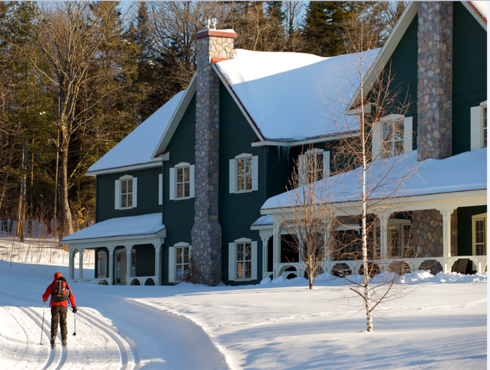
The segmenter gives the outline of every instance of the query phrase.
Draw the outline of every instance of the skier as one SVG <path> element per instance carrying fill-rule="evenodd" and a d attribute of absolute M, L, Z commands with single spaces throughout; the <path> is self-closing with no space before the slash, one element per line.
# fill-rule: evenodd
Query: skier
<path fill-rule="evenodd" d="M 68 305 L 67 300 L 69 299 L 71 305 L 74 313 L 76 313 L 77 309 L 74 296 L 65 279 L 59 271 L 54 274 L 54 280 L 48 287 L 42 297 L 42 298 L 45 303 L 50 295 L 51 297 L 50 303 L 51 309 L 51 346 L 54 348 L 58 326 L 58 322 L 60 323 L 62 339 L 62 345 L 66 347 L 67 341 L 67 313 Z"/>

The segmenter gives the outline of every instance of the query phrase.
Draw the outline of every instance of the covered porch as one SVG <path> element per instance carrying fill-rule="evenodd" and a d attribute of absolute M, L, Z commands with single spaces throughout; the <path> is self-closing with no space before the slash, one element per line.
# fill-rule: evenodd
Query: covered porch
<path fill-rule="evenodd" d="M 81 283 L 89 281 L 95 284 L 110 285 L 161 285 L 161 248 L 164 243 L 166 232 L 165 227 L 162 223 L 162 213 L 118 218 L 103 221 L 65 237 L 61 242 L 69 245 L 69 281 Z M 84 276 L 83 265 L 83 253 L 87 250 L 95 250 L 95 271 L 93 277 Z M 78 276 L 75 276 L 75 255 L 79 254 L 79 263 Z"/>
<path fill-rule="evenodd" d="M 413 167 L 418 171 L 387 198 L 380 200 L 380 196 L 375 191 L 369 202 L 377 205 L 368 207 L 368 215 L 374 225 L 368 236 L 368 258 L 375 271 L 389 270 L 401 273 L 430 269 L 433 274 L 440 272 L 480 273 L 487 271 L 487 211 L 486 148 L 439 160 L 416 161 L 415 152 L 406 155 L 400 161 L 405 167 L 395 172 L 390 181 L 396 180 L 396 176 L 404 177 L 404 170 L 410 174 Z M 285 222 L 294 222 L 288 208 L 295 206 L 288 203 L 287 195 L 282 194 L 268 200 L 261 209 L 262 216 L 250 228 L 258 230 L 262 238 L 263 256 L 263 276 L 283 277 L 305 276 L 306 266 L 301 260 L 300 252 L 295 256 L 287 255 L 284 240 L 287 236 Z M 346 188 L 355 189 L 359 186 L 356 182 L 356 175 L 353 171 L 343 175 L 342 184 L 337 176 L 317 182 L 316 186 L 326 186 L 338 195 L 330 206 L 334 208 L 333 219 L 344 219 L 340 224 L 347 227 L 354 234 L 360 232 L 362 206 L 359 196 L 352 191 L 346 192 Z M 325 259 L 322 263 L 322 272 L 351 274 L 362 272 L 362 261 L 359 244 L 357 257 L 344 258 L 326 250 Z M 332 233 L 341 234 L 338 229 Z M 329 237 L 339 237 L 325 235 L 325 240 Z M 319 202 L 318 207 L 326 206 Z M 323 222 L 330 223 L 332 219 Z"/>

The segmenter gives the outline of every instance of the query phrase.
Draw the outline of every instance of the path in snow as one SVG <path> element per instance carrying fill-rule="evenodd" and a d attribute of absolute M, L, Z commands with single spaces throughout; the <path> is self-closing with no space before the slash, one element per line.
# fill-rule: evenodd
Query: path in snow
<path fill-rule="evenodd" d="M 43 346 L 40 345 L 43 310 L 41 295 L 52 280 L 24 275 L 27 268 L 19 265 L 9 268 L 7 263 L 0 261 L 0 346 L 0 368 L 11 369 L 105 369 L 227 369 L 224 357 L 214 345 L 203 329 L 187 318 L 153 308 L 137 302 L 112 295 L 130 287 L 95 286 L 87 284 L 71 284 L 79 310 L 76 316 L 76 336 L 72 335 L 74 331 L 74 315 L 69 308 L 68 319 L 68 347 L 62 347 L 60 332 L 54 351 L 50 347 L 50 308 L 46 307 L 45 312 L 44 331 L 42 335 Z M 39 265 L 43 275 L 52 276 L 50 269 L 60 269 L 55 266 Z"/>

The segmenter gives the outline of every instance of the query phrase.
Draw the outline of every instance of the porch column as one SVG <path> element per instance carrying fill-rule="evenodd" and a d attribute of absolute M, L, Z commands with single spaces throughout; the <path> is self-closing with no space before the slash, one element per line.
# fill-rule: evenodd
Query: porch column
<path fill-rule="evenodd" d="M 390 213 L 386 212 L 382 212 L 377 215 L 377 216 L 380 221 L 380 256 L 379 256 L 382 261 L 384 261 L 387 259 L 388 255 L 387 251 L 388 247 L 388 220 L 390 216 Z"/>
<path fill-rule="evenodd" d="M 274 245 L 273 252 L 273 278 L 277 278 L 278 276 L 276 275 L 277 271 L 276 272 L 277 268 L 276 265 L 281 262 L 280 261 L 281 238 L 281 225 L 278 223 L 274 222 L 273 227 L 273 247 Z"/>
<path fill-rule="evenodd" d="M 74 258 L 75 252 L 73 248 L 70 248 L 69 251 L 69 279 L 70 281 L 74 281 Z"/>
<path fill-rule="evenodd" d="M 109 270 L 109 285 L 113 285 L 114 279 L 114 251 L 115 247 L 113 246 L 109 247 L 107 247 L 109 251 L 109 262 L 108 266 Z"/>
<path fill-rule="evenodd" d="M 273 235 L 269 234 L 265 234 L 267 235 L 261 235 L 263 254 L 263 262 L 262 275 L 261 279 L 263 279 L 268 271 L 268 244 L 269 238 Z"/>
<path fill-rule="evenodd" d="M 126 279 L 126 285 L 130 285 L 131 283 L 130 279 L 132 275 L 131 273 L 132 259 L 132 249 L 134 245 L 127 245 L 125 247 L 127 252 L 127 256 Z"/>
<path fill-rule="evenodd" d="M 449 262 L 448 258 L 451 257 L 451 215 L 455 208 L 444 208 L 437 210 L 442 214 L 443 220 L 443 246 L 444 268 L 444 272 L 449 272 L 450 270 Z"/>
<path fill-rule="evenodd" d="M 79 280 L 84 280 L 83 279 L 83 257 L 84 249 L 79 249 Z M 79 281 L 81 282 L 83 281 Z"/>
<path fill-rule="evenodd" d="M 157 243 L 153 244 L 155 248 L 155 274 L 156 278 L 155 285 L 160 285 L 160 267 L 161 263 L 160 259 L 161 247 L 161 243 Z"/>

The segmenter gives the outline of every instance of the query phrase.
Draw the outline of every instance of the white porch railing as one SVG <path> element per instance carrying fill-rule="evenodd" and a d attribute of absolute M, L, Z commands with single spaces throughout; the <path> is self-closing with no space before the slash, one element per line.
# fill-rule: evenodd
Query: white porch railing
<path fill-rule="evenodd" d="M 130 277 L 129 284 L 128 281 L 125 285 L 137 285 L 139 284 L 131 284 L 133 283 L 137 281 L 138 281 L 140 286 L 141 285 L 145 285 L 146 283 L 149 279 L 153 280 L 154 285 L 157 285 L 157 276 L 142 276 L 144 277 L 138 276 L 140 277 Z M 98 284 L 111 285 L 110 282 L 110 278 L 106 277 L 101 277 L 103 278 L 90 278 L 76 279 L 70 280 L 79 283 L 83 283 L 89 281 L 90 281 L 94 284 Z M 125 284 L 118 284 L 120 285 L 124 285 Z"/>
<path fill-rule="evenodd" d="M 486 272 L 487 262 L 487 256 L 452 256 L 450 257 L 435 257 L 413 258 L 406 258 L 380 259 L 369 261 L 376 263 L 376 264 L 380 270 L 386 270 L 394 264 L 401 264 L 406 263 L 412 272 L 419 270 L 422 264 L 426 261 L 436 261 L 440 263 L 443 272 L 450 272 L 454 264 L 457 260 L 466 258 L 473 262 L 478 273 Z M 281 276 L 286 277 L 291 274 L 303 277 L 307 266 L 302 262 L 298 262 L 296 263 L 274 263 L 274 272 L 264 272 L 264 276 L 273 273 L 274 278 Z M 323 272 L 331 272 L 336 265 L 345 266 L 354 274 L 359 272 L 359 270 L 363 265 L 362 260 L 342 260 L 338 261 L 329 261 L 322 264 Z M 295 271 L 285 271 L 291 267 L 295 268 Z"/>

